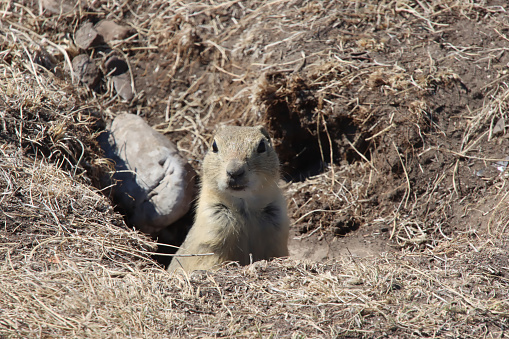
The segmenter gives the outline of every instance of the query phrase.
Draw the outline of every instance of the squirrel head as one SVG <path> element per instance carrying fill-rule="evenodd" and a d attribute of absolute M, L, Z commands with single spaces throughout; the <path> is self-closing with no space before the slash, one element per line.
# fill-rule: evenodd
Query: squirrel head
<path fill-rule="evenodd" d="M 276 185 L 279 178 L 279 159 L 273 147 L 271 139 L 266 129 L 261 126 L 251 127 L 223 126 L 217 130 L 203 163 L 202 185 L 218 190 L 221 194 L 227 194 L 241 198 L 246 195 L 250 195 L 270 185 Z"/>

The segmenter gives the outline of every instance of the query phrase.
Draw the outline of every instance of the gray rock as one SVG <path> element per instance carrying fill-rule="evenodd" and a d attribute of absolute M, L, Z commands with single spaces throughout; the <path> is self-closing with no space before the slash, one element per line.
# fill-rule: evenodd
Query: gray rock
<path fill-rule="evenodd" d="M 95 29 L 103 38 L 105 42 L 109 42 L 113 40 L 122 40 L 128 37 L 131 33 L 131 29 L 128 27 L 119 25 L 112 21 L 108 20 L 102 20 L 95 25 Z"/>
<path fill-rule="evenodd" d="M 131 114 L 123 114 L 116 117 L 99 140 L 105 152 L 105 156 L 115 161 L 116 165 L 113 177 L 117 182 L 113 190 L 114 199 L 126 213 L 129 221 L 142 231 L 149 234 L 154 234 L 178 220 L 188 212 L 195 194 L 195 173 L 191 166 L 180 156 L 176 148 L 168 138 L 152 129 L 142 118 Z"/>
<path fill-rule="evenodd" d="M 114 88 L 121 98 L 127 101 L 131 101 L 134 96 L 133 90 L 131 85 L 131 81 L 130 77 L 128 73 L 122 73 L 124 74 L 117 75 L 112 77 Z"/>
<path fill-rule="evenodd" d="M 505 130 L 506 124 L 505 125 L 505 120 L 503 117 L 499 119 L 493 128 L 492 133 L 493 136 L 495 136 L 499 134 L 505 134 Z"/>
<path fill-rule="evenodd" d="M 79 9 L 79 5 L 75 1 L 65 0 L 39 0 L 44 10 L 48 11 L 49 13 L 65 15 L 73 13 Z"/>

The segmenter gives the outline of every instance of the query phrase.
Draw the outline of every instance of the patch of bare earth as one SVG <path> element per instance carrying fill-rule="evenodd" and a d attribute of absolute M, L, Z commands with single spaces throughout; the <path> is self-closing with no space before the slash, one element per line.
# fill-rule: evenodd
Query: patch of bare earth
<path fill-rule="evenodd" d="M 308 1 L 294 0 L 207 2 L 140 1 L 122 2 L 107 0 L 72 2 L 23 0 L 0 3 L 0 336 L 13 337 L 220 337 L 506 337 L 509 311 L 508 121 L 509 6 L 503 1 Z M 197 272 L 188 276 L 168 273 L 152 259 L 157 243 L 129 227 L 97 185 L 99 176 L 112 169 L 94 141 L 104 122 L 122 111 L 144 116 L 154 128 L 167 135 L 197 170 L 217 124 L 264 124 L 270 129 L 281 160 L 292 225 L 289 259 L 260 262 L 246 267 L 228 266 L 218 272 Z M 106 73 L 104 63 L 111 53 L 127 58 L 134 97 L 129 103 L 120 99 L 107 75 L 93 91 L 82 86 L 69 73 L 70 60 L 83 51 Z M 130 37 L 82 51 L 73 44 L 74 34 L 83 22 L 95 23 L 107 18 L 132 29 Z"/>

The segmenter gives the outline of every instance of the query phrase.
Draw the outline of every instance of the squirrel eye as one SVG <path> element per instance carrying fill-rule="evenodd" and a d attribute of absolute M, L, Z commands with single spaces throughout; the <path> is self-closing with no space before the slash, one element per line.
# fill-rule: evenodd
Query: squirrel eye
<path fill-rule="evenodd" d="M 218 152 L 218 148 L 215 139 L 212 145 L 212 151 L 213 153 L 217 153 Z"/>
<path fill-rule="evenodd" d="M 262 153 L 266 151 L 266 146 L 264 140 L 261 140 L 258 146 L 257 151 L 258 153 Z"/>

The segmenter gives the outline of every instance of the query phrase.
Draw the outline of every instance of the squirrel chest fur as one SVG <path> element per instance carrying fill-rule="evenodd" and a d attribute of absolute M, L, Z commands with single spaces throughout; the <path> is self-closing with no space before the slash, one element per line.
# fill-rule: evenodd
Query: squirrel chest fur
<path fill-rule="evenodd" d="M 187 271 L 213 268 L 224 262 L 237 260 L 242 266 L 253 261 L 288 255 L 288 246 L 289 220 L 287 214 L 286 202 L 278 185 L 279 174 L 279 160 L 266 130 L 262 127 L 246 127 L 226 126 L 219 129 L 203 162 L 202 183 L 194 224 L 170 265 L 169 270 L 172 271 L 180 267 Z M 186 256 L 193 254 L 211 254 L 199 256 Z"/>

